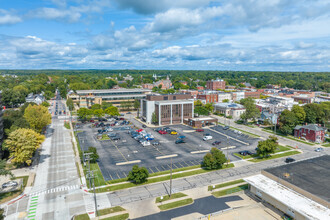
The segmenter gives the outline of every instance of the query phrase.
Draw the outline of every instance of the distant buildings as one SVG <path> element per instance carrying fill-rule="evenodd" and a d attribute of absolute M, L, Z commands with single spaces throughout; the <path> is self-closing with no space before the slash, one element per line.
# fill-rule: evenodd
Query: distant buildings
<path fill-rule="evenodd" d="M 240 118 L 240 117 L 246 110 L 243 105 L 234 103 L 217 103 L 213 105 L 214 107 L 214 111 L 220 114 L 222 114 L 226 116 L 226 117 L 230 116 L 235 120 L 241 119 Z"/>
<path fill-rule="evenodd" d="M 2 146 L 4 134 L 3 118 L 3 110 L 4 112 L 2 105 L 2 91 L 0 91 L 0 159 L 2 159 L 3 155 Z"/>
<path fill-rule="evenodd" d="M 30 102 L 35 103 L 38 105 L 39 105 L 43 102 L 46 101 L 45 97 L 41 94 L 36 94 L 30 93 L 26 98 L 26 102 Z"/>
<path fill-rule="evenodd" d="M 204 104 L 209 103 L 214 103 L 218 102 L 218 94 L 216 93 L 209 92 L 205 92 L 201 94 L 199 94 L 197 95 L 197 99 L 201 100 Z"/>
<path fill-rule="evenodd" d="M 224 90 L 226 87 L 226 82 L 224 80 L 220 79 L 215 79 L 217 80 L 213 80 L 207 81 L 206 85 L 206 89 L 209 90 L 216 90 L 220 89 Z"/>
<path fill-rule="evenodd" d="M 83 107 L 87 108 L 92 106 L 94 104 L 102 104 L 103 102 L 107 102 L 112 104 L 117 107 L 120 107 L 121 103 L 125 101 L 126 102 L 130 102 L 133 104 L 135 100 L 140 100 L 146 97 L 146 94 L 150 94 L 151 92 L 150 90 L 142 89 L 128 89 L 120 88 L 118 89 L 113 89 L 91 90 L 77 90 L 76 93 L 70 93 L 67 98 L 71 98 L 75 104 L 77 104 L 80 108 Z"/>
<path fill-rule="evenodd" d="M 161 86 L 161 89 L 170 89 L 172 87 L 172 83 L 168 76 L 167 77 L 167 78 L 163 80 L 160 80 L 152 84 L 150 83 L 146 84 L 142 84 L 142 88 L 147 89 L 152 89 L 152 88 Z"/>
<path fill-rule="evenodd" d="M 308 124 L 310 125 L 299 126 L 299 125 L 294 128 L 294 136 L 300 138 L 313 142 L 320 143 L 324 142 L 325 133 L 327 129 L 314 124 Z"/>
<path fill-rule="evenodd" d="M 141 100 L 141 119 L 145 121 L 147 124 L 151 124 L 153 121 L 153 114 L 155 114 L 156 120 L 158 125 L 165 125 L 178 124 L 183 123 L 183 119 L 193 118 L 194 114 L 194 102 L 190 94 L 178 94 L 158 95 L 147 95 L 146 98 Z"/>

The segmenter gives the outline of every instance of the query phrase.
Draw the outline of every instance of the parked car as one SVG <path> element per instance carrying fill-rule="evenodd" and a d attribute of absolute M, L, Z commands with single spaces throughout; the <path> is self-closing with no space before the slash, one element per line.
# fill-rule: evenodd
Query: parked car
<path fill-rule="evenodd" d="M 175 141 L 175 144 L 185 143 L 184 139 L 179 139 Z"/>
<path fill-rule="evenodd" d="M 285 161 L 286 163 L 290 163 L 295 161 L 296 160 L 290 157 L 286 158 Z"/>
<path fill-rule="evenodd" d="M 167 132 L 162 130 L 161 130 L 160 129 L 159 134 L 167 134 Z"/>
<path fill-rule="evenodd" d="M 179 136 L 178 139 L 183 139 L 187 137 L 184 136 Z"/>
<path fill-rule="evenodd" d="M 196 129 L 196 132 L 204 132 L 204 129 Z"/>
<path fill-rule="evenodd" d="M 249 151 L 245 150 L 246 151 L 242 151 L 238 152 L 239 154 L 243 156 L 251 155 L 253 154 Z"/>
<path fill-rule="evenodd" d="M 220 145 L 221 143 L 221 141 L 216 141 L 211 144 L 215 146 L 216 145 Z"/>
<path fill-rule="evenodd" d="M 156 132 L 158 132 L 162 130 L 162 128 L 158 128 L 154 129 Z"/>
<path fill-rule="evenodd" d="M 161 144 L 157 141 L 156 141 L 151 144 L 155 146 L 159 145 Z"/>
<path fill-rule="evenodd" d="M 204 141 L 211 140 L 214 138 L 211 136 L 204 136 L 203 139 Z"/>
<path fill-rule="evenodd" d="M 148 127 L 147 126 L 143 124 L 142 127 L 144 128 Z"/>
<path fill-rule="evenodd" d="M 131 112 L 127 112 L 126 114 L 131 114 Z"/>
<path fill-rule="evenodd" d="M 108 137 L 112 138 L 113 137 L 117 136 L 117 133 L 108 133 Z"/>
<path fill-rule="evenodd" d="M 315 150 L 316 152 L 320 152 L 324 150 L 325 149 L 318 147 L 320 148 L 316 148 Z"/>
<path fill-rule="evenodd" d="M 11 181 L 7 182 L 3 184 L 2 183 L 2 188 L 13 187 L 19 186 L 17 185 L 19 184 L 15 181 Z"/>
<path fill-rule="evenodd" d="M 91 124 L 92 123 L 96 122 L 94 120 L 90 120 Z"/>
<path fill-rule="evenodd" d="M 150 146 L 151 145 L 149 141 L 143 141 L 141 144 L 144 146 Z"/>
<path fill-rule="evenodd" d="M 225 130 L 227 130 L 231 127 L 227 126 L 226 126 L 222 129 Z"/>
<path fill-rule="evenodd" d="M 173 130 L 172 130 L 170 134 L 173 135 L 177 135 L 179 133 L 177 131 Z"/>
<path fill-rule="evenodd" d="M 136 132 L 140 132 L 139 133 L 143 131 L 143 129 L 137 129 Z"/>
<path fill-rule="evenodd" d="M 115 136 L 110 138 L 113 140 L 120 140 L 120 137 L 119 136 Z"/>
<path fill-rule="evenodd" d="M 147 136 L 146 139 L 148 141 L 154 140 L 154 138 L 152 137 Z"/>

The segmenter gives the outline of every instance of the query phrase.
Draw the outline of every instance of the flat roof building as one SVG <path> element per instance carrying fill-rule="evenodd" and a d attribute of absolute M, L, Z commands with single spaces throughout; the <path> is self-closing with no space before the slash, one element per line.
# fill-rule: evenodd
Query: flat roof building
<path fill-rule="evenodd" d="M 94 104 L 102 104 L 102 102 L 107 102 L 111 103 L 115 106 L 120 107 L 120 104 L 125 101 L 132 102 L 132 104 L 135 100 L 139 100 L 142 99 L 146 97 L 146 94 L 150 94 L 152 90 L 142 89 L 127 89 L 122 88 L 118 89 L 113 89 L 91 90 L 78 90 L 74 93 L 68 95 L 68 98 L 72 98 L 73 102 L 77 104 L 80 108 L 83 107 L 87 108 L 93 105 Z"/>
<path fill-rule="evenodd" d="M 250 192 L 251 192 L 258 197 L 274 206 L 295 219 L 330 219 L 330 168 L 330 155 L 324 155 L 324 156 L 313 158 L 263 170 L 260 174 L 243 179 L 250 184 Z"/>
<path fill-rule="evenodd" d="M 159 125 L 163 125 L 178 124 L 183 123 L 184 119 L 193 117 L 194 109 L 194 102 L 190 94 L 169 94 L 167 95 L 149 95 L 144 99 L 141 100 L 141 119 L 145 121 L 148 125 L 154 122 Z M 155 114 L 155 120 L 153 120 L 153 114 Z"/>

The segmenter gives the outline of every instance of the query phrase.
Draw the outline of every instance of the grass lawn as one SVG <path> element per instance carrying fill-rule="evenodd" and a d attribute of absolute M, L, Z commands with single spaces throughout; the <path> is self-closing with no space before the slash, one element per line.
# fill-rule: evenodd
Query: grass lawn
<path fill-rule="evenodd" d="M 330 147 L 330 143 L 328 143 L 326 144 L 321 145 L 325 147 Z"/>
<path fill-rule="evenodd" d="M 130 214 L 127 213 L 119 215 L 106 218 L 102 219 L 105 220 L 124 220 L 128 219 L 129 215 Z"/>
<path fill-rule="evenodd" d="M 289 146 L 285 146 L 279 145 L 275 151 L 275 153 L 287 151 L 293 149 Z"/>
<path fill-rule="evenodd" d="M 101 141 L 104 140 L 110 140 L 110 139 L 106 134 L 102 134 L 102 138 L 100 139 Z"/>
<path fill-rule="evenodd" d="M 248 188 L 248 184 L 245 184 L 235 187 L 224 190 L 218 191 L 212 193 L 213 196 L 218 197 L 224 196 L 230 194 L 244 190 Z"/>
<path fill-rule="evenodd" d="M 171 209 L 179 207 L 186 205 L 191 204 L 193 203 L 193 199 L 189 198 L 188 199 L 180 200 L 175 202 L 162 205 L 158 206 L 159 209 L 162 210 L 162 211 Z"/>
<path fill-rule="evenodd" d="M 211 191 L 215 189 L 222 188 L 227 186 L 234 185 L 236 184 L 246 182 L 242 179 L 239 179 L 237 180 L 225 183 L 215 185 L 214 189 L 213 186 L 208 186 L 208 191 Z"/>
<path fill-rule="evenodd" d="M 182 193 L 174 193 L 176 194 L 172 194 L 170 198 L 169 195 L 163 196 L 163 199 L 160 198 L 162 197 L 157 197 L 156 199 L 156 203 L 158 203 L 166 201 L 173 199 L 179 198 L 187 196 L 186 194 Z"/>
<path fill-rule="evenodd" d="M 256 156 L 258 155 L 253 155 L 255 154 L 244 156 L 238 153 L 234 153 L 234 155 L 239 157 L 243 159 L 247 159 L 252 158 Z"/>
<path fill-rule="evenodd" d="M 101 193 L 106 192 L 129 188 L 137 186 L 145 185 L 147 184 L 159 182 L 169 180 L 170 178 L 169 174 L 168 176 L 164 176 L 156 178 L 148 179 L 147 182 L 141 184 L 129 183 L 125 183 L 97 189 L 96 190 L 97 193 Z M 215 171 L 213 170 L 209 170 L 201 169 L 199 170 L 195 170 L 190 172 L 186 172 L 178 173 L 172 175 L 172 179 L 180 178 L 194 175 L 208 172 Z M 223 169 L 230 168 L 234 167 L 234 164 L 229 163 L 227 167 L 226 163 L 223 168 L 220 169 Z"/>
<path fill-rule="evenodd" d="M 96 172 L 94 172 L 95 179 L 95 183 L 94 183 L 96 187 L 98 186 L 107 185 L 105 180 L 104 179 L 98 164 L 96 163 L 90 163 L 90 170 L 96 170 Z M 85 168 L 84 166 L 84 170 L 85 176 L 86 176 L 88 169 L 88 162 Z M 87 178 L 87 186 L 89 186 L 89 182 Z"/>
<path fill-rule="evenodd" d="M 114 206 L 116 207 L 109 208 L 98 210 L 98 216 L 101 216 L 122 211 L 125 211 L 125 209 L 119 206 Z M 88 220 L 90 219 L 87 213 L 79 215 L 74 218 L 76 220 Z M 127 214 L 126 212 L 127 216 L 126 218 L 113 218 L 111 217 L 105 219 L 127 219 L 128 217 L 128 212 Z M 116 217 L 118 216 L 114 216 L 112 217 Z"/>
<path fill-rule="evenodd" d="M 70 129 L 70 123 L 66 121 L 64 123 L 64 127 L 68 129 Z"/>
<path fill-rule="evenodd" d="M 298 151 L 289 151 L 291 152 L 287 152 L 279 154 L 272 155 L 268 157 L 260 158 L 256 158 L 248 161 L 253 162 L 259 162 L 267 160 L 279 158 L 293 155 L 301 153 Z"/>

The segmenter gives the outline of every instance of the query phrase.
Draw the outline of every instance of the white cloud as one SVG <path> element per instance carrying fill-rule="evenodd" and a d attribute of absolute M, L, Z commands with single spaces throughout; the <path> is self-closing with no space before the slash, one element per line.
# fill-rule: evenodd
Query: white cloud
<path fill-rule="evenodd" d="M 5 10 L 1 9 L 0 10 L 0 25 L 10 25 L 15 24 L 21 22 L 22 22 L 22 20 L 19 16 L 11 14 L 11 13 Z"/>

